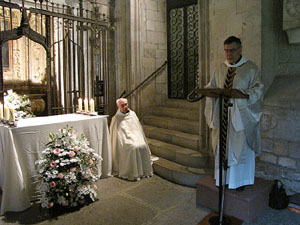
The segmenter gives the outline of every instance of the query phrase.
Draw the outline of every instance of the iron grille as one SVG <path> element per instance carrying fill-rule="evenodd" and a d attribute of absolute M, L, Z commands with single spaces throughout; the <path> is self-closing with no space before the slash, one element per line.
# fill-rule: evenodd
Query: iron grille
<path fill-rule="evenodd" d="M 76 112 L 78 97 L 89 98 L 95 98 L 95 102 L 96 110 L 102 111 L 108 105 L 108 50 L 109 34 L 112 28 L 107 14 L 100 12 L 98 6 L 94 4 L 93 11 L 83 8 L 80 0 L 77 8 L 53 3 L 40 1 L 41 4 L 27 2 L 24 6 L 24 0 L 22 0 L 22 5 L 8 1 L 0 1 L 0 21 L 9 21 L 8 26 L 2 25 L 0 33 L 0 47 L 10 40 L 17 40 L 23 36 L 43 46 L 46 51 L 46 58 L 47 64 L 45 70 L 46 76 L 42 91 L 46 95 L 47 101 L 47 115 L 69 113 Z M 3 92 L 5 88 L 3 82 L 3 69 L 2 60 L 0 60 L 0 98 L 3 98 Z M 22 13 L 22 21 L 17 25 L 13 26 L 14 15 Z M 101 80 L 103 84 L 94 84 Z M 28 73 L 33 70 L 28 66 Z M 99 93 L 101 85 L 102 94 Z M 109 4 L 105 7 L 109 10 Z M 2 47 L 0 50 L 0 58 L 2 51 Z M 21 4 L 21 0 L 17 1 Z"/>
<path fill-rule="evenodd" d="M 198 8 L 197 1 L 193 0 L 180 1 L 168 0 L 167 3 L 167 20 L 168 28 L 167 27 L 168 38 L 168 98 L 185 99 L 190 91 L 195 88 L 198 78 Z"/>

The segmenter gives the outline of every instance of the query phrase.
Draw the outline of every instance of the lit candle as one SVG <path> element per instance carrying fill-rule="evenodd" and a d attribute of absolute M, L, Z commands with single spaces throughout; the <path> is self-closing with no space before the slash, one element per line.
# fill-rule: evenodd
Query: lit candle
<path fill-rule="evenodd" d="M 0 119 L 3 119 L 3 105 L 0 101 Z"/>
<path fill-rule="evenodd" d="M 94 101 L 93 99 L 90 99 L 90 110 L 91 112 L 95 112 Z"/>
<path fill-rule="evenodd" d="M 85 98 L 84 102 L 85 112 L 88 112 L 88 99 Z"/>
<path fill-rule="evenodd" d="M 81 113 L 82 109 L 82 100 L 80 97 L 78 100 L 78 111 L 80 111 Z"/>
<path fill-rule="evenodd" d="M 6 106 L 4 106 L 4 120 L 9 120 L 9 108 Z"/>
<path fill-rule="evenodd" d="M 11 121 L 15 121 L 15 117 L 14 108 L 9 108 L 10 114 L 9 120 Z"/>

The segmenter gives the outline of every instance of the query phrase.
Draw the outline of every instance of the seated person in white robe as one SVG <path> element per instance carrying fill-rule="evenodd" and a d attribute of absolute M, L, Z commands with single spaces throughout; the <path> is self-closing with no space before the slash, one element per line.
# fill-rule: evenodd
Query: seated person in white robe
<path fill-rule="evenodd" d="M 261 76 L 258 67 L 251 61 L 241 55 L 242 51 L 241 39 L 231 36 L 224 41 L 224 50 L 226 61 L 215 70 L 209 83 L 206 87 L 211 88 L 224 88 L 225 82 L 229 72 L 229 68 L 233 68 L 235 75 L 233 75 L 233 84 L 231 88 L 240 90 L 249 95 L 249 99 L 229 99 L 233 106 L 228 108 L 227 150 L 228 160 L 228 167 L 226 177 L 226 183 L 229 189 L 243 190 L 244 186 L 254 184 L 255 168 L 255 155 L 261 153 L 261 144 L 260 121 L 262 110 L 263 90 L 264 86 L 261 80 Z M 210 98 L 206 98 L 206 102 L 205 115 L 208 126 L 212 129 L 212 145 L 215 156 L 215 173 L 216 185 L 219 186 L 219 99 Z"/>
<path fill-rule="evenodd" d="M 134 111 L 130 110 L 128 107 L 128 102 L 126 98 L 121 98 L 117 100 L 118 110 L 115 115 L 112 119 L 110 126 L 110 130 L 112 153 L 112 174 L 121 178 L 132 180 L 138 180 L 142 177 L 147 177 L 152 176 L 153 173 L 151 159 L 151 153 L 144 133 L 141 125 Z"/>

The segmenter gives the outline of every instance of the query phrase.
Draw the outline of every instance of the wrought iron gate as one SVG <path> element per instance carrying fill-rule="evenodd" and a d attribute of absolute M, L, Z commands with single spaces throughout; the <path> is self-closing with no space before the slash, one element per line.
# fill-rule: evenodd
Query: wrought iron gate
<path fill-rule="evenodd" d="M 198 82 L 198 10 L 197 0 L 187 0 L 183 1 L 171 0 L 167 0 L 167 19 L 168 29 L 167 31 L 168 37 L 168 94 L 169 98 L 174 98 L 181 99 L 186 98 L 189 92 L 193 90 Z"/>
<path fill-rule="evenodd" d="M 79 1 L 78 8 L 62 5 L 52 3 L 34 0 L 30 5 L 27 1 L 25 5 L 23 0 L 21 5 L 8 2 L 0 2 L 0 10 L 2 6 L 3 20 L 8 20 L 12 26 L 6 26 L 0 33 L 0 54 L 2 54 L 2 46 L 9 40 L 15 40 L 24 36 L 42 45 L 46 51 L 46 57 L 47 63 L 46 69 L 47 89 L 46 93 L 47 99 L 47 115 L 71 113 L 76 112 L 77 106 L 78 98 L 95 98 L 96 111 L 105 114 L 108 98 L 108 43 L 111 26 L 108 16 L 100 11 L 96 4 L 93 11 L 83 9 L 81 0 Z M 13 11 L 21 11 L 22 15 L 22 21 L 18 27 L 13 27 Z M 0 60 L 0 82 L 1 100 L 3 100 L 3 71 L 2 60 Z"/>

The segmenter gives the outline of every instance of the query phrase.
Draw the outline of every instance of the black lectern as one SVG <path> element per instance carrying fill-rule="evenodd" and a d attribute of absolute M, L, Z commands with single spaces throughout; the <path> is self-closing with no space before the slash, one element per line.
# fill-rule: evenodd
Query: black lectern
<path fill-rule="evenodd" d="M 214 216 L 209 219 L 209 223 L 212 225 L 226 225 L 231 224 L 230 220 L 226 218 L 223 218 L 224 204 L 224 198 L 226 181 L 227 165 L 227 156 L 221 153 L 227 151 L 222 144 L 223 142 L 223 138 L 221 130 L 221 124 L 223 123 L 222 119 L 223 107 L 223 98 L 249 98 L 249 96 L 241 91 L 237 89 L 230 89 L 208 88 L 196 88 L 188 95 L 187 100 L 193 102 L 201 99 L 205 97 L 219 98 L 219 118 L 220 122 L 219 131 L 219 216 Z M 224 175 L 225 180 L 223 185 L 223 168 L 224 170 Z"/>

